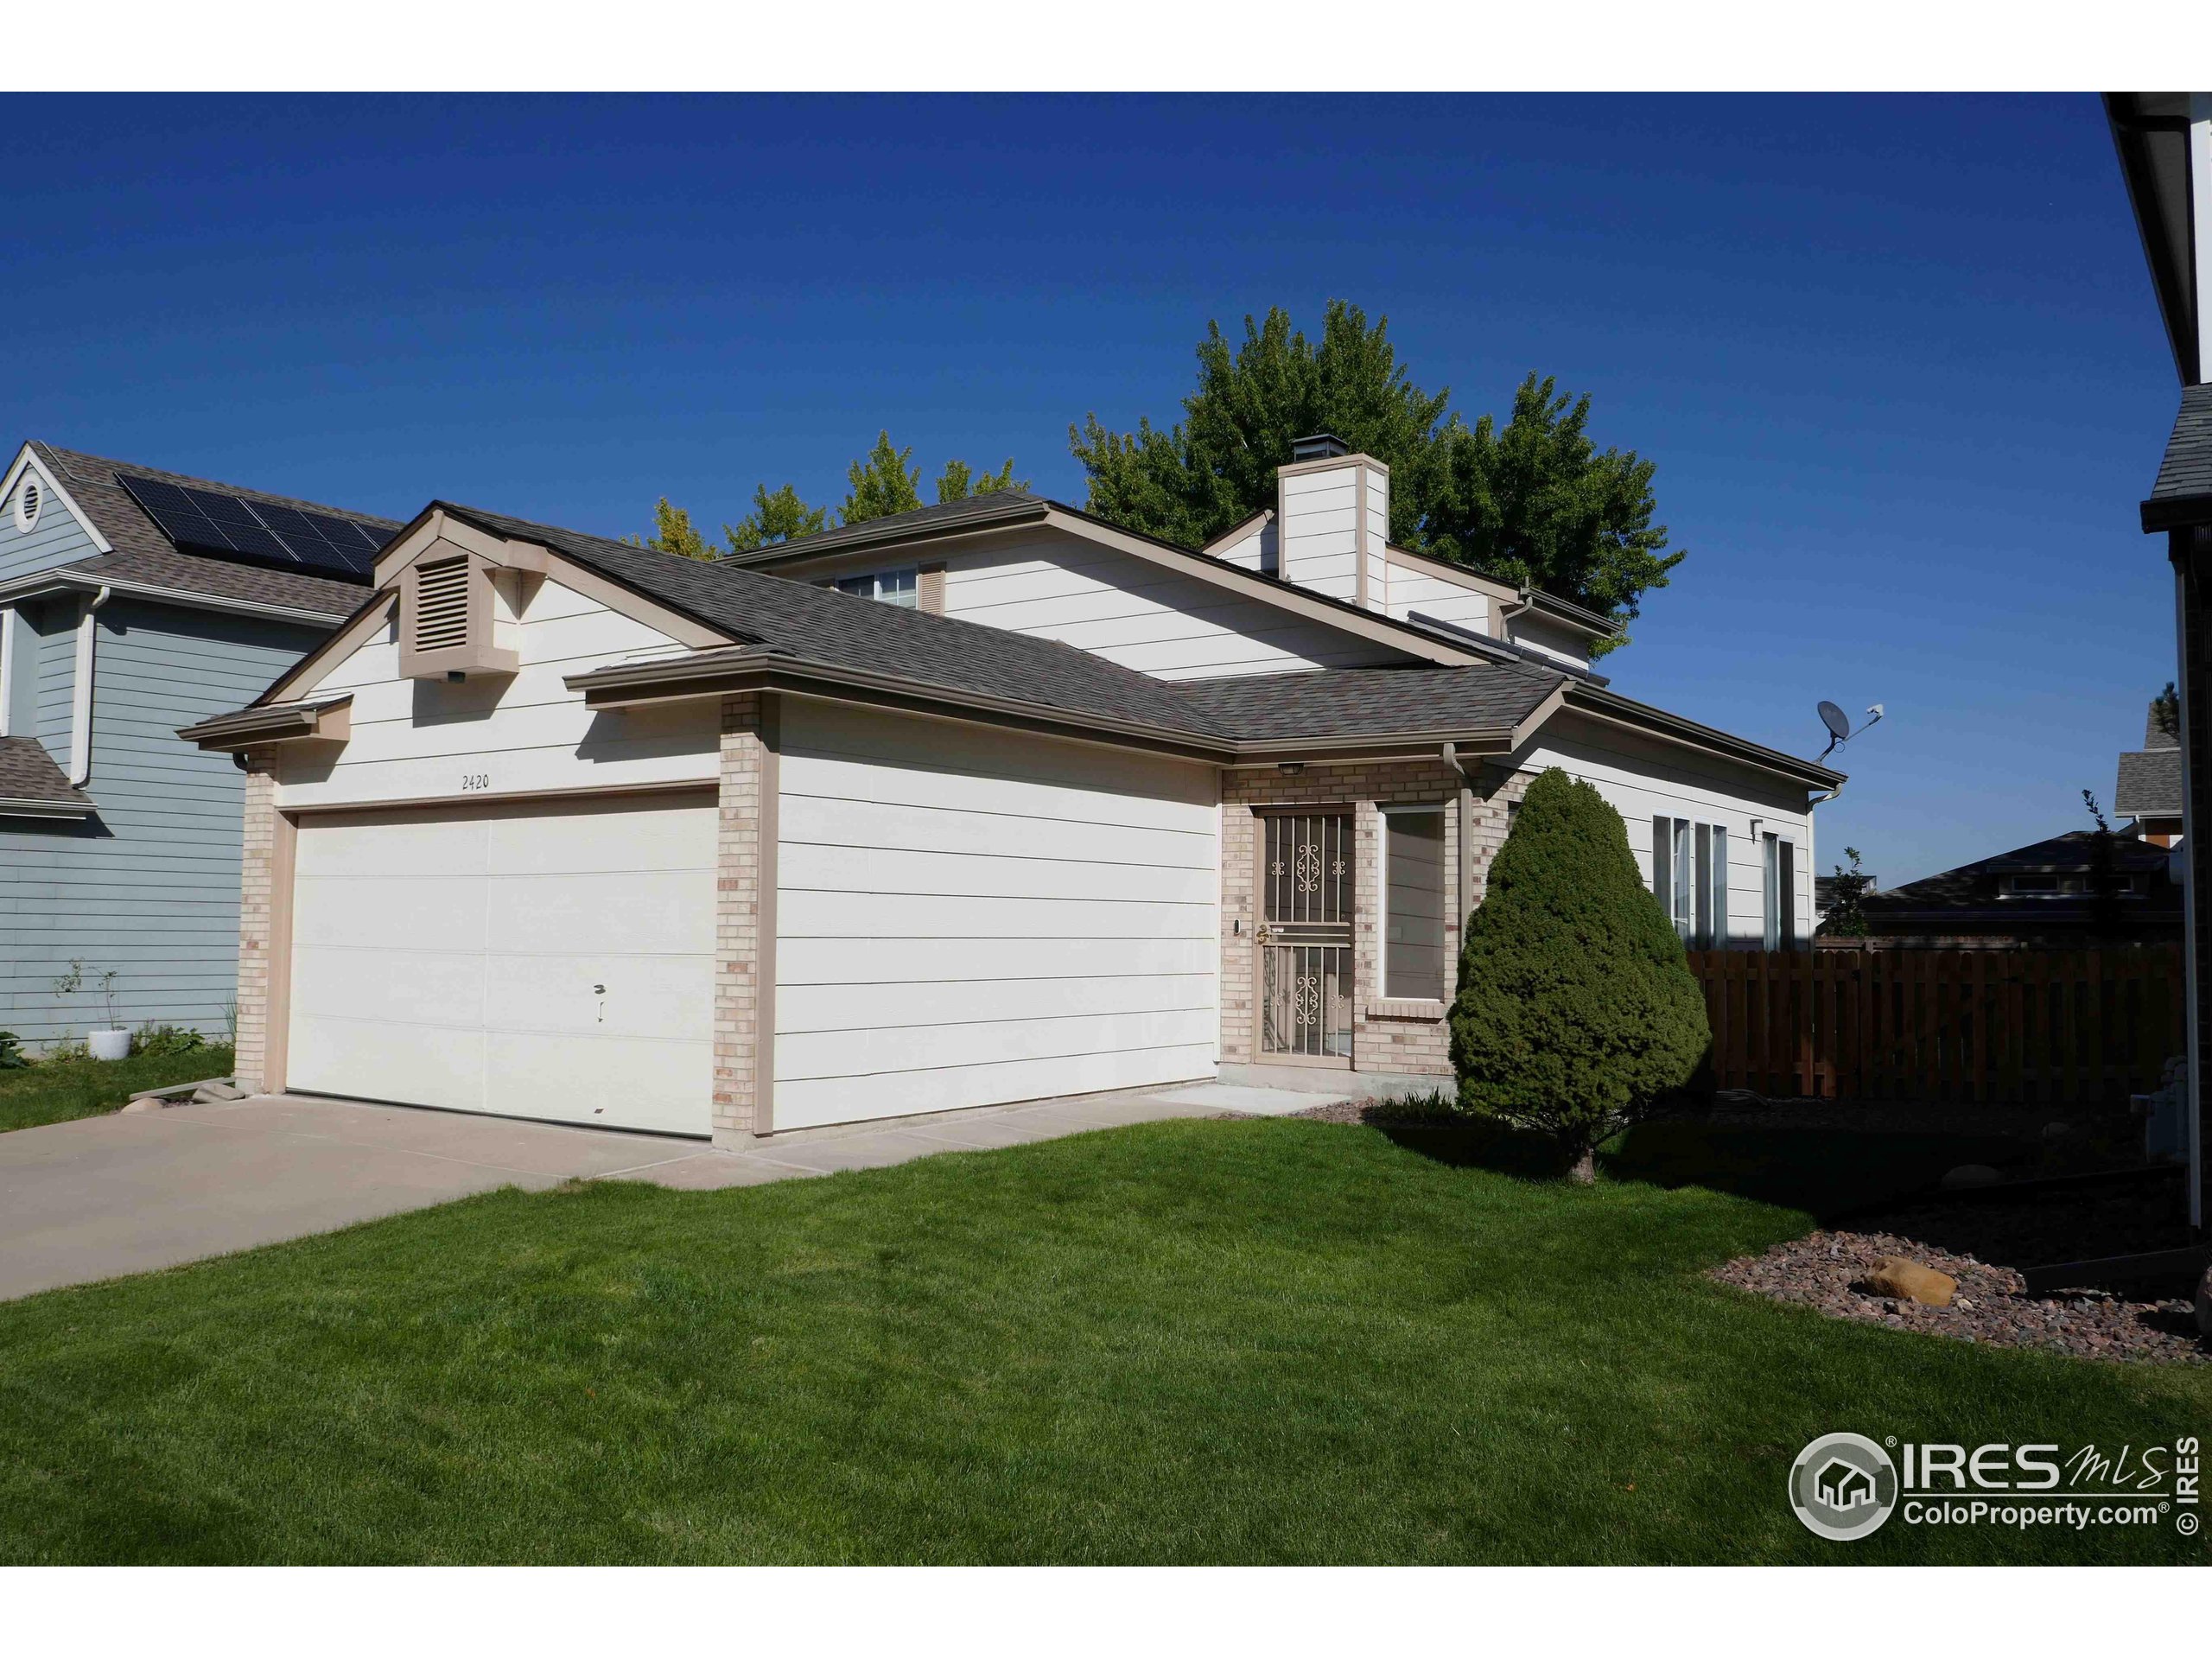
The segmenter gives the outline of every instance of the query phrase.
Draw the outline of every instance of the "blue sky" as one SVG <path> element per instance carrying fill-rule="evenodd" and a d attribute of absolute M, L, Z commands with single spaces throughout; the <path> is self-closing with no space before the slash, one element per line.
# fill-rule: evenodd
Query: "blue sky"
<path fill-rule="evenodd" d="M 947 454 L 1016 464 L 1046 493 L 1082 500 L 1065 429 L 1091 410 L 1118 426 L 1174 416 L 1205 323 L 1283 304 L 1311 327 L 1331 296 L 1385 315 L 1415 378 L 1471 416 L 1503 407 L 1531 368 L 1594 394 L 1598 439 L 1656 458 L 1661 516 L 1690 555 L 1608 667 L 1623 692 L 1796 753 L 1818 752 L 1817 698 L 1890 715 L 1846 755 L 1854 781 L 1821 818 L 1821 868 L 1854 843 L 1885 886 L 2084 823 L 2077 791 L 2110 795 L 2118 750 L 2139 741 L 2144 702 L 2173 673 L 2170 590 L 2161 545 L 2133 529 L 2178 392 L 2098 105 L 2080 97 L 1000 99 L 531 99 L 27 100 L 5 132 L 0 299 L 13 327 L 0 430 L 402 517 L 435 494 L 610 534 L 642 530 L 664 492 L 710 526 L 740 515 L 757 479 L 834 500 L 846 465 L 886 425 L 932 474 Z"/>

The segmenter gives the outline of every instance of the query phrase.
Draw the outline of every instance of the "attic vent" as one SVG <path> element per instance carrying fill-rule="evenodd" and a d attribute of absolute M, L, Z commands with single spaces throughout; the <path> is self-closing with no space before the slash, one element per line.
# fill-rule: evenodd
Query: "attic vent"
<path fill-rule="evenodd" d="M 422 565 L 417 571 L 411 644 L 416 652 L 429 652 L 461 646 L 468 643 L 469 598 L 469 560 L 463 557 Z"/>
<path fill-rule="evenodd" d="M 15 511 L 15 518 L 19 531 L 27 533 L 33 530 L 38 522 L 42 505 L 42 494 L 38 480 L 27 473 L 18 491 Z"/>

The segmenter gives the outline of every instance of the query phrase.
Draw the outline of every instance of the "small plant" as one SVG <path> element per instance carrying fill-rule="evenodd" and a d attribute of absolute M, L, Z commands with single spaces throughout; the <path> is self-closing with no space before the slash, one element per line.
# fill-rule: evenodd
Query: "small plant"
<path fill-rule="evenodd" d="M 82 1039 L 65 1038 L 48 1044 L 41 1057 L 41 1064 L 63 1064 L 87 1060 L 90 1057 L 89 1049 Z"/>
<path fill-rule="evenodd" d="M 1859 850 L 1847 846 L 1844 850 L 1851 864 L 1847 870 L 1841 865 L 1834 866 L 1833 896 L 1816 932 L 1827 937 L 1864 938 L 1869 930 L 1860 901 L 1873 885 L 1874 877 L 1862 870 Z"/>
<path fill-rule="evenodd" d="M 70 996 L 83 991 L 86 982 L 86 968 L 83 959 L 72 959 L 67 971 L 52 982 L 57 995 Z M 116 1029 L 117 1022 L 113 992 L 119 971 L 110 968 L 92 976 L 105 1008 L 108 1029 Z"/>
<path fill-rule="evenodd" d="M 134 1057 L 146 1056 L 164 1057 L 192 1052 L 206 1047 L 205 1039 L 196 1030 L 168 1025 L 157 1025 L 149 1020 L 143 1024 L 132 1033 L 130 1053 Z"/>
<path fill-rule="evenodd" d="M 238 1005 L 236 996 L 227 998 L 224 1005 L 224 1012 L 226 1045 L 235 1050 L 238 1043 Z"/>
<path fill-rule="evenodd" d="M 22 1052 L 17 1034 L 0 1029 L 0 1071 L 25 1070 L 30 1064 L 29 1058 Z"/>

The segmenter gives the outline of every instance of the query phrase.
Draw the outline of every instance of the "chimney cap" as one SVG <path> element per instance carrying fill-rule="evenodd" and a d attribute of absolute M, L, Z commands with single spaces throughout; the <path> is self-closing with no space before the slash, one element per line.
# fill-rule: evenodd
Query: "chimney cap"
<path fill-rule="evenodd" d="M 1293 442 L 1293 462 L 1344 456 L 1351 453 L 1351 448 L 1344 441 L 1332 434 L 1320 433 L 1296 439 Z"/>

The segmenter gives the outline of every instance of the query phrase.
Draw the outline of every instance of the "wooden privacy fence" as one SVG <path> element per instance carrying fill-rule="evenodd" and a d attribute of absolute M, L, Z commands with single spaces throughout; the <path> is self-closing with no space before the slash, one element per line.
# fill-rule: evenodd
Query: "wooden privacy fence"
<path fill-rule="evenodd" d="M 1718 1085 L 1771 1095 L 1962 1102 L 2112 1103 L 2158 1088 L 2164 1059 L 2185 1051 L 2183 973 L 2178 944 L 2069 951 L 2025 950 L 1827 950 L 1786 952 L 1690 950 L 1689 962 L 1706 994 Z"/>

